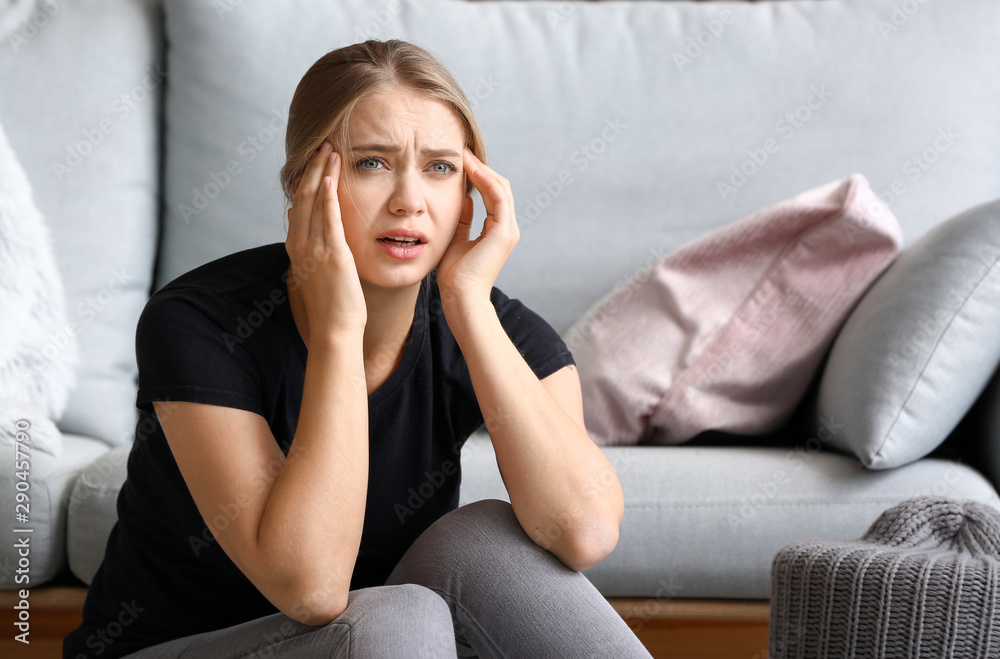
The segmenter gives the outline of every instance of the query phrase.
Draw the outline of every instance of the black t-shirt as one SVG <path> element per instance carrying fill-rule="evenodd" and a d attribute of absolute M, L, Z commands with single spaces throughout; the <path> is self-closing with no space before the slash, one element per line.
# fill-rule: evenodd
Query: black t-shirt
<path fill-rule="evenodd" d="M 90 587 L 83 611 L 83 624 L 65 638 L 64 657 L 116 657 L 171 639 L 227 627 L 277 612 L 219 547 L 210 530 L 227 524 L 241 511 L 238 502 L 220 507 L 206 524 L 195 505 L 170 450 L 151 404 L 155 400 L 192 401 L 249 410 L 263 416 L 286 456 L 295 432 L 302 396 L 307 352 L 289 308 L 286 282 L 289 260 L 282 242 L 235 253 L 202 266 L 170 282 L 150 298 L 138 322 L 136 340 L 139 385 L 137 403 L 140 415 L 127 467 L 127 477 L 117 500 L 118 520 L 109 538 L 103 562 Z M 386 382 L 369 397 L 370 472 L 363 534 L 350 588 L 382 585 L 412 542 L 435 520 L 457 507 L 461 477 L 460 449 L 467 437 L 484 423 L 463 355 L 445 320 L 434 270 L 421 283 L 411 331 L 402 361 Z M 543 378 L 574 361 L 570 352 L 553 328 L 527 307 L 493 287 L 491 299 L 503 327 L 537 377 Z"/>

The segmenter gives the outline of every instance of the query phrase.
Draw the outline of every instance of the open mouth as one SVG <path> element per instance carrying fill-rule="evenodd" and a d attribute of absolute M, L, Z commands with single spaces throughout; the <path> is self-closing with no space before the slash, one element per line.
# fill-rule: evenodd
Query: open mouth
<path fill-rule="evenodd" d="M 425 242 L 418 237 L 388 236 L 376 239 L 380 244 L 380 249 L 390 257 L 397 259 L 409 260 L 418 258 L 424 250 Z"/>
<path fill-rule="evenodd" d="M 389 245 L 393 245 L 401 247 L 412 247 L 422 243 L 418 238 L 404 238 L 386 237 L 384 238 L 379 238 L 378 241 Z"/>

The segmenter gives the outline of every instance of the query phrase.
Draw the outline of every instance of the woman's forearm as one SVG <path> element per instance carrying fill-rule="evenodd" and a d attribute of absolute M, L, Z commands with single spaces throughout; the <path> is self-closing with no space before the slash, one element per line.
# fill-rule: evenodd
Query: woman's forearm
<path fill-rule="evenodd" d="M 613 466 L 580 426 L 565 412 L 535 375 L 505 332 L 491 303 L 487 300 L 445 306 L 446 316 L 468 365 L 476 396 L 494 447 L 498 464 L 516 516 L 529 537 L 575 570 L 585 569 L 603 558 L 615 546 L 623 509 L 622 491 Z"/>
<path fill-rule="evenodd" d="M 310 341 L 300 413 L 293 441 L 281 470 L 272 487 L 259 527 L 258 549 L 274 561 L 275 569 L 281 572 L 291 569 L 296 578 L 287 586 L 289 595 L 295 598 L 297 607 L 305 610 L 300 618 L 320 625 L 346 608 L 351 579 L 360 545 L 365 512 L 369 467 L 368 417 L 367 392 L 362 350 L 363 331 L 326 338 L 315 337 Z"/>

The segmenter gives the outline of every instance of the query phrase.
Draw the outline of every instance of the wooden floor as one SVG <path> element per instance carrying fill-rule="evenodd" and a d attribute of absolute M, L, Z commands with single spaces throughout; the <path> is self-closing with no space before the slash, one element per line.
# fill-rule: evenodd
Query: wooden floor
<path fill-rule="evenodd" d="M 648 598 L 608 598 L 610 602 L 656 659 L 766 659 L 769 612 L 769 604 L 765 601 L 708 600 L 689 600 L 677 599 L 666 601 Z M 61 642 L 64 635 L 79 624 L 86 590 L 79 586 L 58 586 L 33 589 L 30 594 L 30 646 L 14 640 L 17 611 L 14 607 L 19 599 L 14 591 L 0 591 L 0 657 L 8 659 L 61 657 Z"/>

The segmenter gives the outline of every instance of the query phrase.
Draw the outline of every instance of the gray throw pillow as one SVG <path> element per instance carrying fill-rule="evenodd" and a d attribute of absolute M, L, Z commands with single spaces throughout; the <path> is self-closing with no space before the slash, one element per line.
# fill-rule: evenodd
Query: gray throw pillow
<path fill-rule="evenodd" d="M 922 458 L 936 448 L 960 422 L 987 385 L 1000 359 L 1000 199 L 968 210 L 933 229 L 903 252 L 858 304 L 835 341 L 821 379 L 817 407 L 818 418 L 839 429 L 829 441 L 834 447 L 854 453 L 867 468 L 879 469 L 897 467 Z"/>

